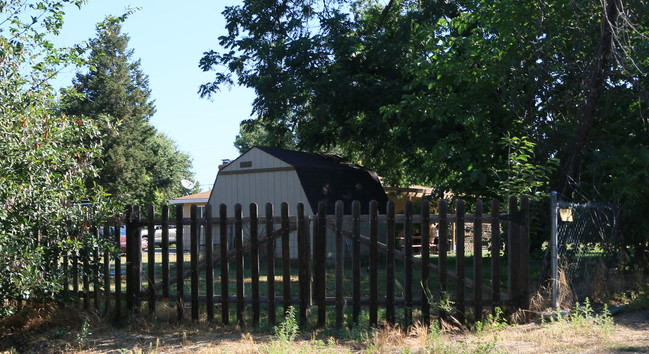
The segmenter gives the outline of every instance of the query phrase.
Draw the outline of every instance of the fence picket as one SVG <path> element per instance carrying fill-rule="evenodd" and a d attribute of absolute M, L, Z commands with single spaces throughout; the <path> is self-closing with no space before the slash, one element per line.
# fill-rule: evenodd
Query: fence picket
<path fill-rule="evenodd" d="M 508 207 L 508 214 L 509 218 L 508 225 L 507 253 L 508 257 L 508 290 L 509 298 L 513 300 L 515 304 L 520 301 L 519 296 L 519 277 L 518 279 L 519 272 L 520 258 L 517 250 L 519 250 L 519 233 L 520 229 L 514 220 L 518 213 L 518 209 L 516 197 L 513 196 L 509 198 Z"/>
<path fill-rule="evenodd" d="M 335 224 L 335 294 L 335 323 L 336 329 L 341 329 L 343 324 L 344 296 L 343 280 L 344 272 L 344 247 L 343 249 L 344 242 L 342 226 L 343 208 L 343 202 L 339 200 L 335 205 L 335 215 L 336 219 Z"/>
<path fill-rule="evenodd" d="M 82 250 L 83 253 L 82 266 L 83 297 L 83 307 L 85 311 L 89 310 L 90 306 L 90 292 L 89 285 L 90 281 L 89 277 L 90 271 L 90 264 L 89 260 L 90 256 L 90 250 L 88 246 L 84 246 Z"/>
<path fill-rule="evenodd" d="M 297 206 L 297 232 L 298 254 L 298 258 L 299 292 L 299 324 L 304 327 L 306 325 L 307 317 L 307 311 L 309 304 L 309 279 L 307 262 L 310 257 L 310 251 L 307 247 L 307 228 L 304 212 L 304 204 L 300 202 Z"/>
<path fill-rule="evenodd" d="M 108 248 L 104 249 L 103 258 L 103 299 L 104 303 L 103 314 L 106 315 L 109 313 L 110 307 L 110 293 L 111 295 L 110 286 L 110 252 Z M 108 223 L 109 222 L 105 222 L 103 228 L 103 232 L 102 236 L 105 241 L 110 241 L 110 227 Z"/>
<path fill-rule="evenodd" d="M 115 274 L 114 278 L 115 286 L 115 319 L 117 322 L 121 318 L 122 296 L 122 287 L 121 264 L 121 225 L 118 218 L 115 224 L 115 243 L 120 251 L 115 258 Z"/>
<path fill-rule="evenodd" d="M 140 207 L 136 205 L 129 209 L 128 208 L 126 238 L 127 246 L 127 305 L 130 312 L 138 313 L 140 307 L 141 277 L 142 255 L 142 244 L 140 228 Z"/>
<path fill-rule="evenodd" d="M 326 213 L 327 207 L 326 202 L 322 201 L 318 204 L 318 223 L 317 227 L 318 231 L 314 236 L 314 243 L 318 243 L 314 248 L 314 260 L 317 259 L 317 262 L 314 276 L 317 280 L 316 286 L 317 306 L 318 318 L 317 323 L 318 327 L 322 327 L 326 326 L 326 243 Z"/>
<path fill-rule="evenodd" d="M 438 208 L 439 219 L 438 254 L 439 280 L 439 288 L 440 294 L 447 291 L 447 263 L 448 241 L 448 233 L 447 210 L 447 202 L 443 199 L 439 201 Z"/>
<path fill-rule="evenodd" d="M 101 262 L 99 250 L 98 246 L 93 246 L 93 257 L 92 259 L 94 263 L 92 267 L 93 271 L 93 291 L 94 309 L 98 314 L 100 307 L 100 268 Z M 95 230 L 95 235 L 98 236 L 97 230 Z"/>
<path fill-rule="evenodd" d="M 500 245 L 501 241 L 500 234 L 500 225 L 498 215 L 499 215 L 500 203 L 496 200 L 492 200 L 491 205 L 491 282 L 492 292 L 491 307 L 494 308 L 500 303 L 500 289 L 501 285 L 500 268 Z"/>
<path fill-rule="evenodd" d="M 281 205 L 281 219 L 282 241 L 281 240 L 282 248 L 282 262 L 283 274 L 282 278 L 283 292 L 283 302 L 284 313 L 285 315 L 291 305 L 291 283 L 290 276 L 291 278 L 290 263 L 290 240 L 289 235 L 290 235 L 288 215 L 289 215 L 289 208 L 288 203 L 284 202 Z"/>
<path fill-rule="evenodd" d="M 250 241 L 251 247 L 250 251 L 251 263 L 251 273 L 252 309 L 253 313 L 252 320 L 252 327 L 259 327 L 260 311 L 259 270 L 258 221 L 258 207 L 256 203 L 251 203 L 249 207 L 250 219 Z"/>
<path fill-rule="evenodd" d="M 72 277 L 73 295 L 75 296 L 79 296 L 79 269 L 78 250 L 74 250 L 72 256 Z"/>
<path fill-rule="evenodd" d="M 235 206 L 235 233 L 234 237 L 236 253 L 236 283 L 237 305 L 237 320 L 240 327 L 243 328 L 245 324 L 244 316 L 245 306 L 243 299 L 244 297 L 244 276 L 243 239 L 242 214 L 242 205 L 237 203 Z"/>
<path fill-rule="evenodd" d="M 220 277 L 221 289 L 221 316 L 223 325 L 229 325 L 229 263 L 227 255 L 228 253 L 228 241 L 227 206 L 224 204 L 220 204 L 219 210 L 220 234 L 220 249 L 221 271 Z"/>
<path fill-rule="evenodd" d="M 483 234 L 482 223 L 483 203 L 479 198 L 476 202 L 474 223 L 473 227 L 474 265 L 474 284 L 482 284 L 482 238 Z M 474 321 L 482 321 L 482 289 L 478 286 L 474 286 Z"/>
<path fill-rule="evenodd" d="M 161 253 L 162 261 L 162 265 L 161 273 L 163 286 L 162 291 L 163 298 L 164 298 L 166 302 L 169 298 L 169 279 L 170 275 L 169 254 L 169 205 L 162 205 L 161 216 L 162 238 L 162 249 Z M 179 248 L 176 248 L 177 253 Z"/>
<path fill-rule="evenodd" d="M 197 213 L 198 213 L 197 206 L 193 204 L 190 209 L 190 250 L 191 282 L 190 292 L 191 296 L 191 313 L 192 321 L 197 322 L 199 319 L 199 305 L 198 301 L 199 291 L 199 276 L 198 272 L 199 252 L 199 235 Z"/>
<path fill-rule="evenodd" d="M 520 266 L 519 267 L 519 296 L 520 300 L 518 306 L 522 309 L 529 309 L 529 271 L 530 267 L 529 236 L 529 198 L 525 195 L 520 197 L 520 203 L 519 234 L 520 240 L 518 249 Z"/>
<path fill-rule="evenodd" d="M 393 326 L 396 321 L 394 307 L 395 309 L 395 268 L 394 270 L 395 262 L 395 240 L 396 236 L 395 219 L 395 201 L 389 200 L 387 204 L 387 247 L 386 274 L 386 318 L 389 324 Z"/>
<path fill-rule="evenodd" d="M 412 211 L 412 204 L 410 200 L 406 200 L 404 207 L 405 220 L 404 223 L 404 244 L 405 258 L 403 263 L 404 269 L 404 318 L 406 329 L 412 325 L 412 269 L 413 245 L 413 234 Z"/>
<path fill-rule="evenodd" d="M 204 227 L 205 247 L 205 261 L 206 267 L 205 272 L 206 290 L 206 308 L 207 318 L 209 322 L 213 322 L 214 318 L 214 285 L 213 254 L 214 246 L 212 228 L 212 205 L 206 204 L 204 211 L 204 215 L 205 223 Z"/>
<path fill-rule="evenodd" d="M 465 300 L 465 201 L 460 199 L 456 203 L 456 216 L 457 218 L 455 227 L 456 233 L 456 272 L 457 276 L 456 295 L 457 318 L 460 323 L 465 323 L 465 313 L 466 307 Z"/>
<path fill-rule="evenodd" d="M 65 298 L 69 295 L 69 258 L 67 250 L 63 257 L 62 270 L 63 268 L 63 288 L 62 292 Z"/>
<path fill-rule="evenodd" d="M 183 207 L 181 204 L 177 204 L 176 207 L 176 278 L 177 276 L 176 285 L 176 296 L 177 320 L 181 321 L 184 315 L 184 281 L 183 277 L 184 271 L 184 246 Z"/>
<path fill-rule="evenodd" d="M 361 207 L 359 201 L 352 201 L 352 232 L 353 236 L 352 245 L 352 249 L 353 253 L 352 258 L 352 296 L 353 300 L 352 317 L 352 321 L 354 324 L 358 324 L 361 310 L 361 284 L 360 269 L 361 265 L 360 234 L 360 215 Z"/>
<path fill-rule="evenodd" d="M 147 214 L 148 224 L 147 237 L 148 247 L 147 251 L 148 255 L 147 269 L 148 273 L 148 284 L 149 296 L 148 303 L 149 313 L 152 314 L 155 312 L 156 301 L 155 296 L 155 286 L 154 288 L 155 280 L 155 221 L 154 223 L 155 214 L 154 205 L 150 204 L 148 207 Z"/>
<path fill-rule="evenodd" d="M 429 262 L 430 258 L 430 204 L 425 198 L 421 203 L 421 223 L 420 227 L 421 231 L 421 246 L 422 244 L 421 257 L 422 262 L 421 271 L 421 282 L 422 290 L 421 294 L 422 300 L 422 306 L 421 308 L 424 325 L 429 327 L 430 321 L 430 305 L 427 296 L 431 293 L 429 284 L 430 276 Z"/>
<path fill-rule="evenodd" d="M 370 281 L 370 300 L 369 321 L 371 326 L 376 326 L 378 322 L 378 253 L 377 249 L 378 237 L 378 202 L 374 200 L 370 202 L 370 252 L 370 275 L 369 273 Z"/>
<path fill-rule="evenodd" d="M 276 323 L 276 313 L 275 308 L 276 304 L 275 299 L 275 244 L 273 234 L 274 230 L 273 211 L 273 206 L 271 203 L 267 203 L 265 207 L 267 251 L 267 282 L 268 312 L 268 321 L 270 326 L 274 326 Z"/>

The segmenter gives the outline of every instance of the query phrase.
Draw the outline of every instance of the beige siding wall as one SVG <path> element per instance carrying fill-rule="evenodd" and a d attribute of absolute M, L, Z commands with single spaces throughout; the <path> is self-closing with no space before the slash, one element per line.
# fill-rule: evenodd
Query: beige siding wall
<path fill-rule="evenodd" d="M 242 204 L 242 212 L 244 217 L 249 216 L 249 204 L 257 203 L 259 216 L 265 216 L 265 205 L 269 202 L 273 204 L 275 216 L 281 216 L 281 203 L 286 201 L 289 205 L 289 215 L 295 215 L 298 202 L 303 202 L 306 215 L 313 214 L 296 172 L 292 166 L 256 148 L 241 156 L 219 172 L 208 203 L 212 205 L 214 217 L 218 217 L 220 204 L 226 204 L 228 216 L 234 216 L 234 207 L 236 203 Z M 297 237 L 294 231 L 290 236 L 290 249 L 291 258 L 297 258 Z M 216 245 L 220 244 L 218 230 L 214 230 L 214 240 Z M 276 254 L 281 254 L 281 243 L 277 242 Z M 243 237 L 248 238 L 248 234 Z"/>
<path fill-rule="evenodd" d="M 267 168 L 274 168 L 289 167 L 292 166 L 256 148 L 253 148 L 248 152 L 229 164 L 223 171 L 236 171 Z M 245 162 L 252 162 L 251 167 L 241 167 L 243 162 L 246 166 Z"/>
<path fill-rule="evenodd" d="M 303 202 L 305 206 L 305 214 L 312 214 L 311 210 L 296 172 L 290 165 L 258 149 L 254 148 L 234 161 L 224 169 L 219 172 L 209 202 L 212 206 L 214 216 L 218 215 L 219 206 L 222 202 L 228 206 L 228 215 L 233 215 L 235 203 L 241 203 L 244 216 L 249 216 L 249 203 L 258 203 L 259 215 L 264 215 L 266 203 L 271 202 L 274 207 L 274 215 L 279 216 L 281 212 L 281 202 L 289 202 L 289 214 L 294 215 L 298 202 Z M 242 163 L 251 167 L 241 167 Z"/>
<path fill-rule="evenodd" d="M 246 174 L 236 174 L 219 176 L 213 193 L 215 197 L 212 205 L 215 216 L 221 203 L 228 205 L 228 214 L 233 216 L 235 203 L 241 203 L 244 216 L 249 216 L 249 203 L 258 203 L 259 215 L 264 215 L 266 203 L 271 202 L 274 207 L 274 214 L 279 217 L 281 210 L 281 202 L 289 202 L 289 211 L 293 216 L 298 202 L 305 203 L 305 213 L 312 213 L 296 172 L 292 171 L 262 172 Z"/>

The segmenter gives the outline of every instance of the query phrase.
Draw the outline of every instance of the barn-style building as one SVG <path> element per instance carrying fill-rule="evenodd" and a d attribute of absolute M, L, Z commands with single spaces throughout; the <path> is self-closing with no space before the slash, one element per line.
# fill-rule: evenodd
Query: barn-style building
<path fill-rule="evenodd" d="M 380 213 L 384 212 L 387 196 L 376 174 L 337 156 L 322 154 L 302 152 L 270 147 L 255 147 L 228 164 L 219 171 L 208 202 L 216 212 L 220 203 L 227 204 L 229 214 L 237 202 L 243 206 L 244 216 L 247 216 L 249 203 L 257 203 L 261 212 L 268 201 L 275 206 L 274 213 L 278 216 L 280 212 L 280 203 L 285 202 L 289 203 L 289 208 L 294 209 L 298 202 L 304 202 L 305 214 L 310 215 L 317 213 L 318 203 L 322 200 L 327 202 L 329 213 L 333 214 L 335 201 L 340 200 L 344 201 L 346 214 L 351 213 L 351 204 L 353 200 L 360 200 L 363 213 L 368 213 L 369 201 L 378 200 Z"/>
<path fill-rule="evenodd" d="M 361 213 L 368 214 L 370 200 L 377 200 L 380 213 L 385 213 L 386 204 L 388 199 L 376 173 L 370 171 L 337 156 L 288 150 L 284 149 L 258 146 L 253 148 L 225 166 L 220 168 L 208 202 L 212 206 L 213 216 L 217 217 L 220 203 L 227 205 L 228 215 L 233 216 L 235 203 L 242 204 L 243 217 L 249 216 L 249 203 L 257 203 L 260 216 L 265 215 L 265 205 L 269 202 L 274 205 L 274 216 L 280 216 L 282 202 L 287 202 L 289 206 L 289 214 L 294 215 L 298 203 L 303 202 L 306 215 L 316 215 L 320 201 L 326 200 L 329 214 L 334 214 L 336 200 L 343 200 L 345 214 L 351 214 L 351 204 L 355 199 L 361 202 Z M 296 232 L 290 235 L 291 258 L 297 257 L 297 245 Z M 327 242 L 332 248 L 333 240 Z M 215 236 L 215 243 L 219 242 Z"/>

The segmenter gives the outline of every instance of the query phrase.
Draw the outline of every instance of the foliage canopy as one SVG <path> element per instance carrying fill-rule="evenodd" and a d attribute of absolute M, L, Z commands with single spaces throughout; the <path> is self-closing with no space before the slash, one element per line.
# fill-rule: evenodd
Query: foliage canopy
<path fill-rule="evenodd" d="M 445 191 L 485 197 L 499 195 L 503 186 L 517 186 L 517 191 L 539 191 L 539 198 L 555 187 L 568 199 L 585 190 L 589 199 L 601 199 L 644 209 L 646 185 L 634 182 L 644 178 L 649 134 L 645 110 L 649 99 L 649 22 L 647 2 L 638 0 L 574 1 L 496 1 L 334 0 L 320 1 L 302 0 L 245 0 L 242 5 L 227 7 L 224 13 L 228 34 L 219 38 L 220 50 L 206 51 L 199 65 L 204 71 L 215 71 L 214 80 L 199 87 L 200 96 L 214 95 L 223 85 L 238 84 L 255 89 L 254 120 L 268 132 L 289 131 L 300 150 L 339 150 L 347 157 L 375 170 L 390 182 L 426 184 L 435 187 L 440 194 Z M 513 141 L 524 142 L 518 151 L 511 151 Z M 514 163 L 525 157 L 523 165 Z"/>
<path fill-rule="evenodd" d="M 94 163 L 101 149 L 101 132 L 94 120 L 83 117 L 73 117 L 61 113 L 51 81 L 61 67 L 83 64 L 82 48 L 55 48 L 46 35 L 57 34 L 62 24 L 63 7 L 67 2 L 80 6 L 83 1 L 1 1 L 0 6 L 0 160 L 0 300 L 0 317 L 13 311 L 10 301 L 32 297 L 51 298 L 60 290 L 62 272 L 57 265 L 63 254 L 74 253 L 97 242 L 88 226 L 104 217 L 112 209 L 101 188 L 86 185 L 86 180 L 93 177 L 96 171 Z"/>

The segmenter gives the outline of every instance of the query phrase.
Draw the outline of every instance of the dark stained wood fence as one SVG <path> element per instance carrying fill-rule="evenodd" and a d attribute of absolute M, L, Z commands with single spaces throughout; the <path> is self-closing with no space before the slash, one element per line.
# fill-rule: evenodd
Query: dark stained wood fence
<path fill-rule="evenodd" d="M 327 215 L 324 203 L 320 204 L 316 215 L 304 215 L 304 205 L 298 204 L 294 215 L 289 217 L 289 204 L 281 203 L 279 217 L 275 216 L 273 205 L 267 203 L 264 215 L 258 215 L 258 205 L 249 205 L 249 217 L 242 217 L 242 205 L 234 205 L 234 215 L 228 216 L 226 205 L 221 205 L 215 218 L 210 205 L 206 207 L 204 218 L 199 218 L 196 206 L 192 206 L 190 215 L 185 217 L 181 206 L 177 206 L 175 220 L 170 220 L 168 207 L 163 207 L 157 219 L 153 206 L 147 207 L 147 217 L 142 219 L 140 207 L 126 207 L 125 216 L 103 226 L 101 235 L 119 244 L 121 224 L 126 228 L 126 264 L 121 263 L 122 257 L 99 249 L 92 250 L 92 257 L 82 257 L 84 270 L 94 266 L 95 272 L 83 272 L 80 290 L 78 255 L 66 256 L 62 266 L 65 273 L 64 292 L 72 291 L 84 299 L 84 307 L 89 308 L 90 299 L 94 301 L 95 310 L 121 317 L 124 295 L 128 311 L 138 313 L 144 300 L 150 313 L 154 313 L 159 303 L 175 303 L 179 320 L 185 317 L 185 309 L 190 308 L 192 321 L 199 321 L 203 312 L 208 321 L 215 321 L 215 307 L 221 307 L 220 322 L 228 326 L 232 309 L 240 326 L 259 326 L 263 317 L 271 327 L 276 324 L 276 306 L 280 304 L 285 312 L 289 306 L 296 306 L 300 324 L 305 325 L 311 307 L 318 327 L 327 326 L 327 311 L 334 311 L 334 327 L 341 328 L 345 323 L 345 313 L 350 310 L 351 323 L 360 323 L 362 310 L 369 312 L 369 325 L 378 325 L 381 307 L 385 310 L 384 320 L 393 325 L 397 323 L 397 313 L 406 326 L 413 324 L 413 310 L 419 309 L 421 321 L 428 324 L 435 311 L 434 304 L 447 296 L 454 302 L 454 317 L 464 322 L 470 313 L 472 320 L 480 320 L 485 312 L 499 305 L 527 309 L 529 305 L 529 213 L 527 197 L 509 199 L 507 213 L 499 213 L 499 201 L 491 201 L 491 214 L 483 214 L 483 202 L 478 200 L 468 215 L 464 200 L 455 201 L 455 213 L 450 213 L 446 200 L 439 201 L 436 214 L 430 214 L 431 207 L 426 200 L 422 202 L 419 214 L 414 214 L 412 203 L 406 202 L 403 214 L 396 214 L 394 202 L 388 202 L 386 215 L 378 214 L 377 202 L 370 203 L 368 215 L 360 215 L 361 203 L 353 202 L 351 213 L 345 214 L 342 201 L 335 204 L 335 215 Z M 506 226 L 507 282 L 501 283 L 501 230 Z M 155 246 L 154 237 L 148 237 L 148 248 L 143 252 L 141 235 L 145 229 L 148 235 L 155 235 L 156 224 L 162 229 L 161 245 Z M 431 257 L 434 236 L 429 231 L 432 224 L 438 225 L 438 257 Z M 483 231 L 489 228 L 489 264 L 484 264 Z M 169 227 L 176 225 L 176 253 L 170 253 Z M 449 262 L 448 240 L 454 236 L 449 232 L 455 232 L 455 262 Z M 290 233 L 297 233 L 297 257 L 290 258 Z M 189 229 L 189 269 L 186 269 L 183 235 Z M 473 250 L 464 249 L 467 226 L 472 228 Z M 414 229 L 420 230 L 421 246 L 417 255 L 413 250 Z M 218 230 L 219 245 L 215 254 L 212 230 Z M 470 257 L 473 277 L 467 277 L 466 262 Z M 403 237 L 403 248 L 397 249 L 397 237 Z M 124 268 L 126 277 L 125 290 L 121 281 Z M 282 289 L 276 289 L 276 279 L 281 279 Z M 483 281 L 484 267 L 491 277 Z M 175 272 L 171 272 L 170 265 L 174 261 Z M 189 294 L 184 293 L 189 280 Z M 142 269 L 146 257 L 147 268 Z M 333 248 L 327 245 L 333 239 Z"/>

